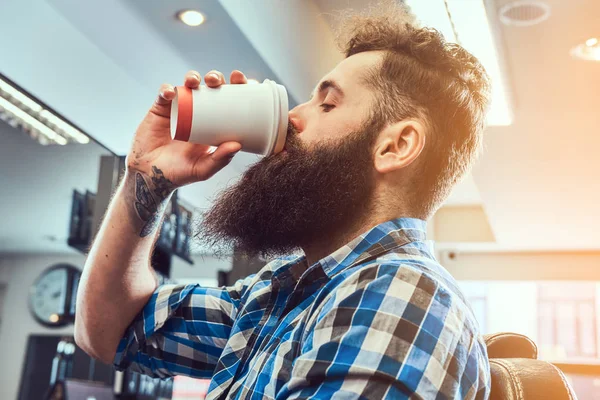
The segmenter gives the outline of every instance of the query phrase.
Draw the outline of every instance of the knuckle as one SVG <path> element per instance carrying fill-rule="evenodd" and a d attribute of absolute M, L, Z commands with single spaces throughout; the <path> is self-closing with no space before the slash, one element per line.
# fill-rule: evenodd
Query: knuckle
<path fill-rule="evenodd" d="M 135 155 L 129 154 L 126 158 L 126 165 L 127 169 L 132 170 L 136 170 L 140 168 L 140 164 L 141 164 L 139 160 Z"/>

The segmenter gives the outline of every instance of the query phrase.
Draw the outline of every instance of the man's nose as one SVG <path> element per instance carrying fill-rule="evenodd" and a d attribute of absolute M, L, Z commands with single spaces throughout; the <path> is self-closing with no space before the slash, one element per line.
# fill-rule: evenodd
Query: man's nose
<path fill-rule="evenodd" d="M 304 123 L 301 121 L 303 121 L 298 112 L 298 107 L 293 108 L 288 114 L 289 120 L 290 122 L 298 133 L 302 132 L 304 128 Z"/>

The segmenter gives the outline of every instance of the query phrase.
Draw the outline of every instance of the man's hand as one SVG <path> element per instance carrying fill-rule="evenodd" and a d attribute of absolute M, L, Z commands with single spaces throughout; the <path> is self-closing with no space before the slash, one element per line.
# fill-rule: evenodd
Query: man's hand
<path fill-rule="evenodd" d="M 127 165 L 128 171 L 138 171 L 147 175 L 152 175 L 158 169 L 172 190 L 190 183 L 207 180 L 229 163 L 237 152 L 242 148 L 238 142 L 223 142 L 213 153 L 208 145 L 190 143 L 172 140 L 170 132 L 170 122 L 171 102 L 175 96 L 175 91 L 173 86 L 169 84 L 162 84 L 157 99 L 136 131 L 132 147 L 127 157 Z M 204 78 L 206 86 L 214 88 L 226 83 L 223 74 L 217 71 L 210 71 Z M 200 74 L 196 71 L 189 71 L 185 77 L 185 86 L 194 89 L 198 88 L 201 82 Z M 230 84 L 244 84 L 248 81 L 242 72 L 236 70 L 231 73 Z"/>
<path fill-rule="evenodd" d="M 131 150 L 127 158 L 127 172 L 113 198 L 90 250 L 80 281 L 77 297 L 77 316 L 75 322 L 75 336 L 77 344 L 89 354 L 107 363 L 113 360 L 119 342 L 127 328 L 148 302 L 157 285 L 150 262 L 151 252 L 166 205 L 174 189 L 190 183 L 208 179 L 230 162 L 233 156 L 242 146 L 236 142 L 222 143 L 213 153 L 208 146 L 171 140 L 170 131 L 170 116 L 171 102 L 176 94 L 172 85 L 163 85 L 158 97 L 137 130 Z M 214 78 L 210 72 L 204 79 L 207 86 L 216 87 L 226 83 L 223 74 L 216 72 Z M 185 77 L 185 86 L 194 89 L 200 85 L 200 74 L 191 70 Z M 248 83 L 242 72 L 234 71 L 231 75 L 231 83 L 237 84 Z"/>

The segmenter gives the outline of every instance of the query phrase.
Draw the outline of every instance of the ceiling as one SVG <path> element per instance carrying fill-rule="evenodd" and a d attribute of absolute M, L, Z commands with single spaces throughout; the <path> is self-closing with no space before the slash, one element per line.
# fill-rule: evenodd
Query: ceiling
<path fill-rule="evenodd" d="M 100 2 L 74 2 L 66 0 L 10 0 L 0 2 L 0 36 L 12 39 L 3 41 L 0 71 L 80 126 L 101 143 L 119 155 L 126 153 L 137 125 L 153 100 L 161 82 L 179 83 L 187 70 L 196 69 L 204 73 L 214 68 L 226 72 L 239 68 L 256 79 L 273 78 L 287 87 L 293 104 L 304 100 L 321 77 L 337 64 L 341 56 L 335 50 L 329 14 L 342 7 L 364 8 L 368 2 L 356 0 L 256 0 L 252 7 L 241 0 L 198 1 L 190 0 L 104 0 Z M 551 19 L 537 26 L 526 28 L 501 27 L 501 36 L 515 108 L 515 124 L 509 127 L 487 129 L 485 136 L 485 152 L 474 171 L 452 194 L 448 204 L 483 204 L 496 237 L 501 246 L 600 249 L 600 236 L 594 230 L 600 219 L 600 180 L 595 176 L 600 169 L 597 151 L 600 146 L 598 103 L 600 99 L 600 63 L 587 63 L 571 59 L 568 52 L 573 45 L 600 33 L 600 3 L 593 0 L 547 0 L 553 9 Z M 243 170 L 259 157 L 240 153 L 231 164 L 209 181 L 183 188 L 182 196 L 200 208 L 208 207 L 215 193 L 238 178 Z M 177 10 L 197 7 L 207 15 L 207 22 L 195 29 L 180 24 L 173 17 Z M 0 136 L 0 145 L 22 146 L 23 143 Z M 506 0 L 487 1 L 497 8 Z"/>
<path fill-rule="evenodd" d="M 600 63 L 586 62 L 571 58 L 568 53 L 572 47 L 591 37 L 600 35 L 600 3 L 596 0 L 546 0 L 553 12 L 546 22 L 533 27 L 523 28 L 505 26 L 502 30 L 507 64 L 513 91 L 515 117 L 513 126 L 488 128 L 484 138 L 485 152 L 473 174 L 496 237 L 499 243 L 506 246 L 563 249 L 600 249 L 600 177 L 600 133 Z M 509 1 L 498 0 L 497 7 Z"/>

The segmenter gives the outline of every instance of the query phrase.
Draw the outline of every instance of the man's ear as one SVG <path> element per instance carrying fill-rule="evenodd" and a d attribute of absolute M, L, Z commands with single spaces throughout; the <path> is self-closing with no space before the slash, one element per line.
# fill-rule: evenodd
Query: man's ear
<path fill-rule="evenodd" d="M 416 160 L 421 153 L 425 145 L 426 139 L 426 135 L 425 126 L 417 120 L 405 120 L 388 125 L 380 134 L 375 146 L 374 164 L 377 171 L 383 174 L 396 171 L 406 167 Z"/>

